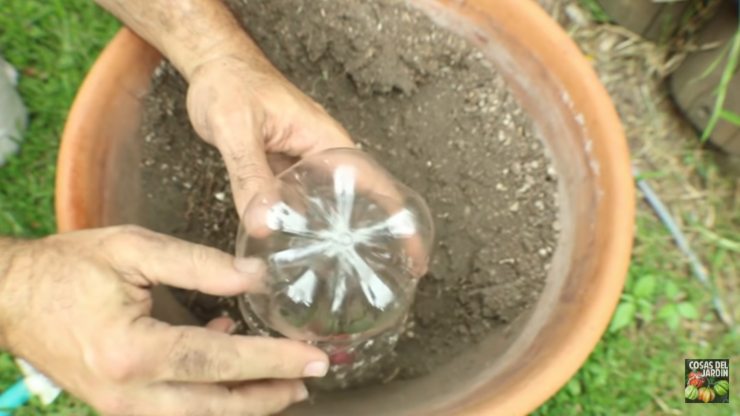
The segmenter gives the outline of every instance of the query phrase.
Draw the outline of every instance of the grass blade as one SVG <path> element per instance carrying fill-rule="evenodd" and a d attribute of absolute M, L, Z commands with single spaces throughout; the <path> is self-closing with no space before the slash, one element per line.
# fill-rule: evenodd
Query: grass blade
<path fill-rule="evenodd" d="M 710 137 L 720 119 L 730 82 L 734 74 L 735 69 L 737 68 L 738 60 L 740 56 L 740 23 L 738 29 L 733 37 L 732 44 L 717 90 L 717 97 L 715 101 L 714 108 L 709 121 L 702 134 L 701 141 L 704 142 Z"/>
<path fill-rule="evenodd" d="M 723 109 L 720 113 L 720 118 L 731 123 L 735 125 L 740 126 L 740 114 L 735 113 L 731 111 Z"/>

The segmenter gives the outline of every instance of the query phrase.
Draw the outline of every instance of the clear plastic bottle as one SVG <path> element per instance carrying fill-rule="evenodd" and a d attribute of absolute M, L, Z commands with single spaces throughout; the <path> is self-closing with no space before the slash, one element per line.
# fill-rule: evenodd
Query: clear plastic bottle
<path fill-rule="evenodd" d="M 400 327 L 412 302 L 418 280 L 426 271 L 433 242 L 433 225 L 427 205 L 418 194 L 396 180 L 364 152 L 352 149 L 333 149 L 306 158 L 281 174 L 275 188 L 254 197 L 243 213 L 242 225 L 237 238 L 237 256 L 261 257 L 268 265 L 267 282 L 261 293 L 250 293 L 240 297 L 240 307 L 248 322 L 264 327 L 290 338 L 310 342 L 332 353 L 346 352 L 379 335 Z"/>

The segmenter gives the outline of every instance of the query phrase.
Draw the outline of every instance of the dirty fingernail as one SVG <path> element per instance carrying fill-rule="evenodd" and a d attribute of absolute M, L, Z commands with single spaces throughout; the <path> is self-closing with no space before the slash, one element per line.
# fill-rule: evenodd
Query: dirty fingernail
<path fill-rule="evenodd" d="M 253 258 L 238 258 L 234 260 L 234 265 L 237 270 L 243 273 L 256 274 L 262 274 L 265 269 L 265 265 L 263 261 L 259 259 Z"/>
<path fill-rule="evenodd" d="M 316 361 L 308 364 L 305 368 L 303 374 L 306 377 L 321 377 L 325 376 L 328 370 L 328 363 L 321 361 Z"/>
<path fill-rule="evenodd" d="M 306 386 L 301 383 L 297 389 L 297 390 L 295 394 L 295 401 L 298 402 L 306 400 L 309 396 L 309 393 L 306 387 Z"/>

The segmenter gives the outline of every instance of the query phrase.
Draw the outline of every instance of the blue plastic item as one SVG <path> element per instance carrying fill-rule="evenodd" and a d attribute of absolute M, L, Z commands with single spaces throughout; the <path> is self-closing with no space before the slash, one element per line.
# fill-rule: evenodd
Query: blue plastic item
<path fill-rule="evenodd" d="M 0 394 L 0 416 L 12 416 L 14 410 L 26 404 L 30 400 L 31 394 L 26 385 L 24 379 L 21 379 Z"/>

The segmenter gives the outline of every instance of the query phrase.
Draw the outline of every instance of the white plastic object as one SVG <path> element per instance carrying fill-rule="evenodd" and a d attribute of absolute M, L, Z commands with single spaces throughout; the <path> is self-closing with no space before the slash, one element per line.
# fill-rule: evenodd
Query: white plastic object
<path fill-rule="evenodd" d="M 22 139 L 22 133 L 26 126 L 27 122 L 27 112 L 15 88 L 17 81 L 17 71 L 0 56 L 0 167 L 4 164 L 9 157 L 17 152 L 20 143 Z"/>
<path fill-rule="evenodd" d="M 24 376 L 25 383 L 30 393 L 38 397 L 42 404 L 48 405 L 55 401 L 62 391 L 57 385 L 37 370 L 26 361 L 18 358 L 16 362 Z"/>
<path fill-rule="evenodd" d="M 419 278 L 426 272 L 433 243 L 433 223 L 425 202 L 418 194 L 397 181 L 366 153 L 352 149 L 331 149 L 304 159 L 279 176 L 274 188 L 255 196 L 244 211 L 237 239 L 237 257 L 261 257 L 267 264 L 267 280 L 262 292 L 245 294 L 240 299 L 240 307 L 248 322 L 254 315 L 267 327 L 287 337 L 327 345 L 354 345 L 400 324 L 407 314 Z"/>

